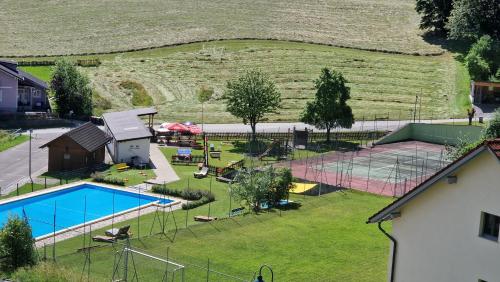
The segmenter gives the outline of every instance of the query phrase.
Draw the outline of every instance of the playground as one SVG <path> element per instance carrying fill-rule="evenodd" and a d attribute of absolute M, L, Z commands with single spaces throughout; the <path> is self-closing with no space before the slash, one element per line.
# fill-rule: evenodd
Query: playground
<path fill-rule="evenodd" d="M 381 195 L 398 197 L 412 189 L 449 163 L 445 157 L 444 146 L 418 141 L 402 142 L 380 145 L 370 148 L 361 148 L 357 150 L 332 152 L 301 160 L 292 161 L 286 164 L 291 168 L 294 177 L 311 182 L 320 183 L 329 186 L 349 188 Z M 321 194 L 321 185 L 315 189 Z"/>

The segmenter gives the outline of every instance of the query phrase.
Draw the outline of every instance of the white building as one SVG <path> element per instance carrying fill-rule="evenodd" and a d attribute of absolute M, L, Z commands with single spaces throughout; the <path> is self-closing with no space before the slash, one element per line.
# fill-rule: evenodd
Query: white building
<path fill-rule="evenodd" d="M 112 138 L 111 142 L 107 145 L 108 152 L 115 163 L 131 163 L 133 158 L 137 158 L 140 162 L 149 163 L 150 141 L 152 135 L 150 128 L 152 127 L 153 117 L 157 112 L 154 108 L 145 108 L 119 112 L 106 113 L 103 115 L 105 131 Z M 139 116 L 149 116 L 148 126 L 146 126 Z"/>
<path fill-rule="evenodd" d="M 389 259 L 389 281 L 407 282 L 440 281 L 500 282 L 500 248 L 499 235 L 500 213 L 500 139 L 486 142 L 438 172 L 432 177 L 371 217 L 367 223 L 378 223 L 381 231 L 392 241 Z M 382 222 L 392 219 L 392 233 L 386 232 Z"/>

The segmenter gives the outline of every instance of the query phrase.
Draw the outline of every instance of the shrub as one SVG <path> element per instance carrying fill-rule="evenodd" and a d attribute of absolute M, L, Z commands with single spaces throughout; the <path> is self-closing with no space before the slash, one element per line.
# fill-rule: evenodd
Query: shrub
<path fill-rule="evenodd" d="M 497 109 L 495 112 L 493 119 L 489 122 L 488 126 L 485 131 L 485 138 L 489 139 L 500 138 L 500 109 Z"/>
<path fill-rule="evenodd" d="M 125 186 L 125 181 L 122 179 L 114 177 L 108 177 L 104 175 L 105 174 L 98 172 L 96 172 L 91 174 L 91 177 L 94 182 L 104 183 L 108 184 L 121 186 Z"/>
<path fill-rule="evenodd" d="M 80 275 L 62 267 L 49 262 L 43 262 L 38 265 L 33 267 L 24 267 L 17 270 L 11 277 L 14 281 L 33 282 L 43 281 L 60 282 L 65 282 L 80 281 L 81 279 Z"/>
<path fill-rule="evenodd" d="M 36 261 L 34 244 L 34 240 L 32 236 L 32 231 L 27 221 L 22 219 L 17 216 L 9 216 L 8 221 L 0 231 L 0 265 L 3 270 L 8 272 L 13 271 L 20 267 L 36 265 Z"/>
<path fill-rule="evenodd" d="M 132 96 L 131 101 L 132 105 L 137 106 L 149 106 L 153 105 L 153 100 L 149 94 L 147 92 L 143 85 L 137 82 L 126 80 L 128 81 L 123 81 L 118 85 L 122 88 L 128 91 Z"/>
<path fill-rule="evenodd" d="M 190 201 L 192 201 L 182 205 L 182 209 L 192 209 L 210 202 L 215 201 L 215 196 L 211 192 L 204 190 L 187 188 L 182 190 L 171 189 L 163 185 L 153 185 L 152 191 L 155 193 L 177 197 Z"/>

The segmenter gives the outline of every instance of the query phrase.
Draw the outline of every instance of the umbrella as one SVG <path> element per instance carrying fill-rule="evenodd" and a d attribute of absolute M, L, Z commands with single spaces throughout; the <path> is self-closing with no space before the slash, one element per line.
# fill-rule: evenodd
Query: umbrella
<path fill-rule="evenodd" d="M 170 132 L 170 130 L 166 128 L 160 126 L 160 128 L 156 129 L 156 132 L 159 133 L 165 133 Z"/>
<path fill-rule="evenodd" d="M 188 127 L 190 133 L 195 135 L 197 134 L 201 134 L 202 132 L 202 131 L 199 127 L 195 125 L 192 125 Z"/>
<path fill-rule="evenodd" d="M 167 129 L 171 131 L 184 132 L 189 131 L 189 128 L 186 126 L 182 124 L 178 123 L 173 123 L 169 125 L 168 125 Z"/>
<path fill-rule="evenodd" d="M 166 123 L 162 123 L 160 126 L 160 128 L 168 128 L 168 126 L 172 123 L 164 122 Z"/>

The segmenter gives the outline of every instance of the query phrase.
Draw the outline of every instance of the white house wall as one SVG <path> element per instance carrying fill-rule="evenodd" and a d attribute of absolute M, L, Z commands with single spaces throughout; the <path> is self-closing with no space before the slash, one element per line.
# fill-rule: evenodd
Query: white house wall
<path fill-rule="evenodd" d="M 398 242 L 398 249 L 396 261 L 395 281 L 408 282 L 435 281 L 461 281 L 476 282 L 480 279 L 490 282 L 500 282 L 500 243 L 479 237 L 482 211 L 500 216 L 500 161 L 488 151 L 484 151 L 459 169 L 456 174 L 459 181 L 455 184 L 449 184 L 443 179 L 405 205 L 401 212 L 401 217 L 393 219 L 393 234 Z"/>
<path fill-rule="evenodd" d="M 114 157 L 115 161 L 119 163 L 126 162 L 131 162 L 132 157 L 138 156 L 142 162 L 149 162 L 150 142 L 149 137 L 144 139 L 140 139 L 127 141 L 117 142 L 116 149 L 116 156 Z"/>

